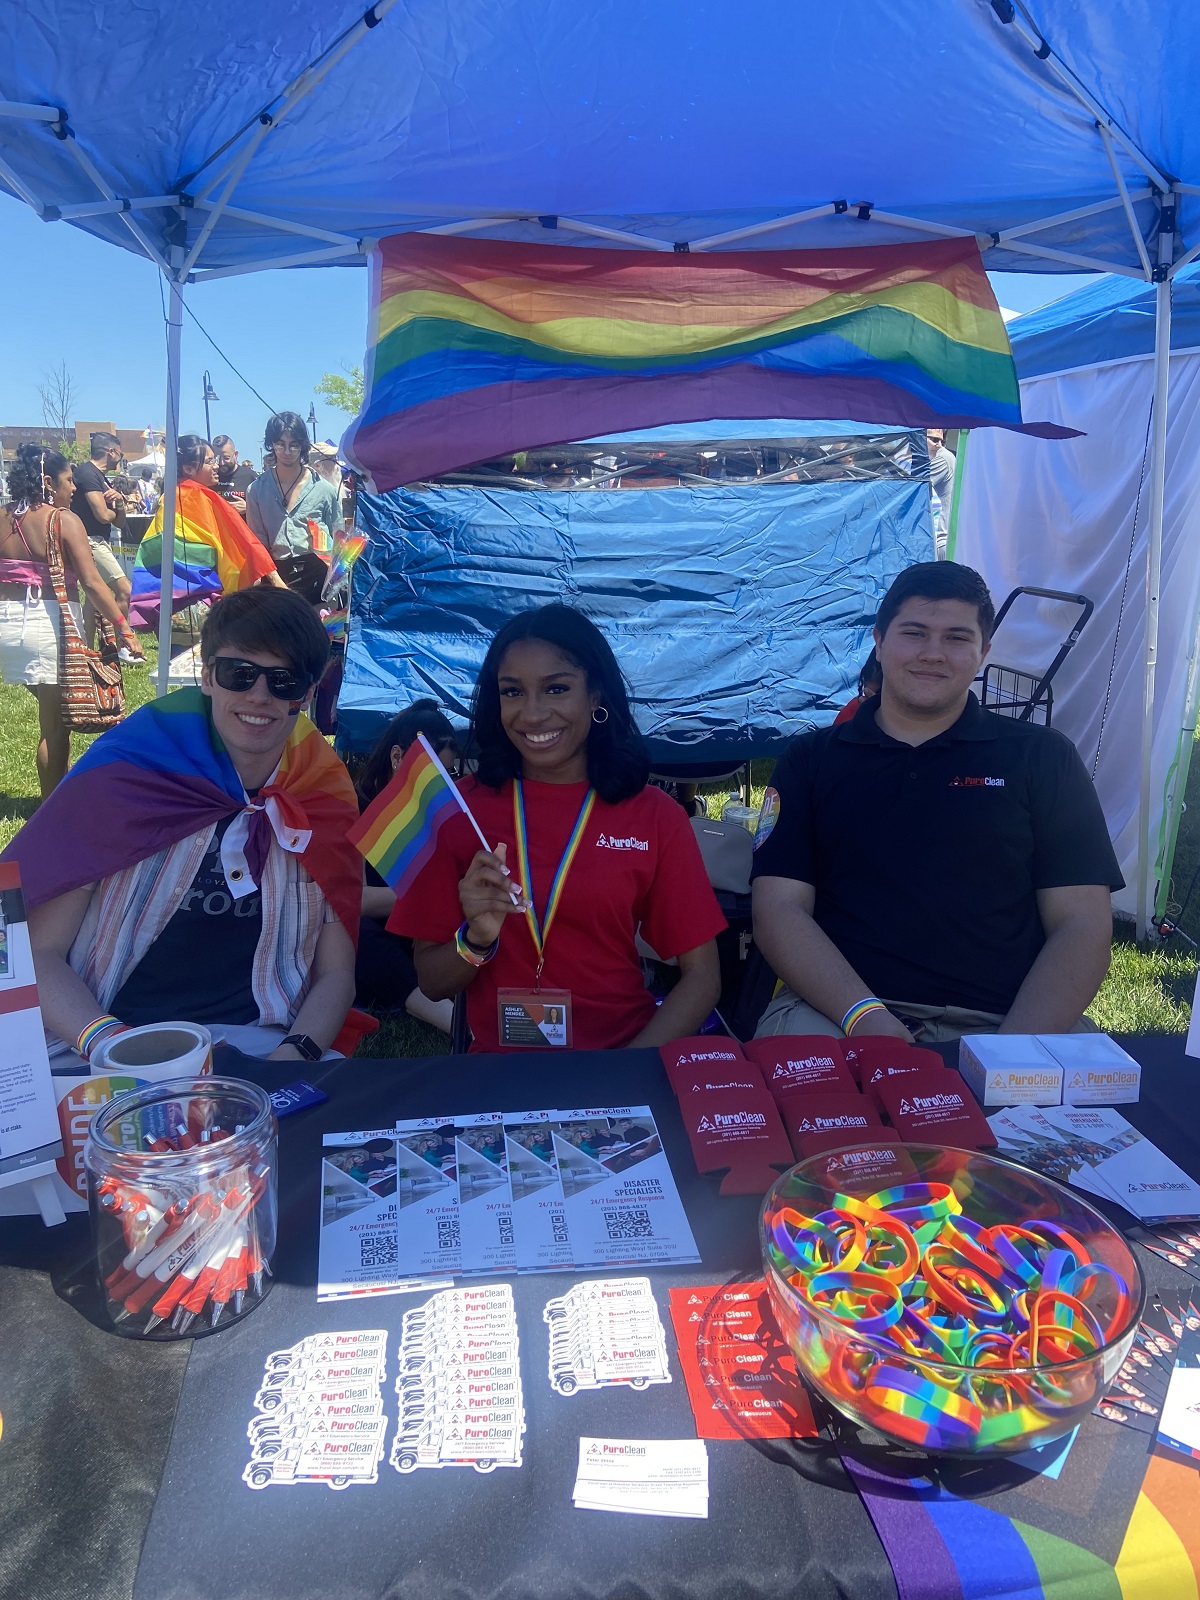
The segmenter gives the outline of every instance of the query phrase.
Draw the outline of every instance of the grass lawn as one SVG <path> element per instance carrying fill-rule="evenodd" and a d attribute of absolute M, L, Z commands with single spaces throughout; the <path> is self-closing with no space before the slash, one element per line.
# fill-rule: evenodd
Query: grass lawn
<path fill-rule="evenodd" d="M 1089 1013 L 1105 1031 L 1162 1033 L 1186 1031 L 1197 972 L 1197 952 L 1182 936 L 1147 951 L 1139 951 L 1128 934 L 1118 928 L 1110 972 Z M 34 757 L 37 735 L 36 705 L 33 696 L 23 688 L 0 685 L 0 847 L 6 844 L 35 807 L 38 793 Z M 1200 944 L 1200 886 L 1190 892 L 1200 864 L 1200 754 L 1192 761 L 1185 812 L 1180 828 L 1171 896 L 1184 935 Z M 389 1058 L 449 1053 L 449 1040 L 440 1031 L 406 1016 L 385 1018 L 379 1032 L 361 1046 L 359 1056 Z M 154 640 L 142 634 L 151 665 L 125 669 L 127 704 L 132 710 L 153 696 Z M 752 771 L 753 804 L 760 804 L 772 763 L 755 762 Z M 710 810 L 718 815 L 728 788 L 712 784 Z M 73 735 L 73 756 L 78 756 L 94 736 Z"/>

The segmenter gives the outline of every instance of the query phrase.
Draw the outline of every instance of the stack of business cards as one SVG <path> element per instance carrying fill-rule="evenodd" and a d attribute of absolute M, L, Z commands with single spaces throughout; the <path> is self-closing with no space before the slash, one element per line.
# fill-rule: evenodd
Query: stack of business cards
<path fill-rule="evenodd" d="M 594 1280 L 574 1285 L 565 1295 L 548 1301 L 542 1314 L 549 1327 L 549 1375 L 552 1386 L 561 1395 L 612 1385 L 627 1385 L 636 1389 L 671 1381 L 664 1331 L 648 1278 Z"/>
<path fill-rule="evenodd" d="M 486 1473 L 498 1466 L 520 1467 L 525 1420 L 520 1374 L 517 1326 L 511 1286 L 502 1284 L 447 1290 L 404 1315 L 396 1387 L 399 1400 L 399 1423 L 390 1454 L 391 1465 L 404 1474 L 420 1467 L 469 1466 Z"/>
<path fill-rule="evenodd" d="M 313 1335 L 290 1348 L 272 1353 L 266 1360 L 263 1382 L 255 1398 L 256 1415 L 247 1428 L 252 1456 L 241 1477 L 254 1490 L 281 1483 L 322 1482 L 337 1490 L 358 1483 L 376 1483 L 386 1429 L 381 1390 L 385 1374 L 387 1333 L 381 1329 Z"/>
<path fill-rule="evenodd" d="M 1104 1200 L 1115 1201 L 1144 1223 L 1200 1216 L 1200 1186 L 1112 1108 L 1064 1105 L 1043 1107 L 1015 1106 L 988 1118 L 1003 1155 L 1059 1181 L 1069 1183 Z"/>
<path fill-rule="evenodd" d="M 579 1442 L 579 1463 L 573 1497 L 575 1508 L 682 1517 L 708 1518 L 708 1466 L 706 1445 L 700 1440 L 617 1440 L 582 1437 Z"/>

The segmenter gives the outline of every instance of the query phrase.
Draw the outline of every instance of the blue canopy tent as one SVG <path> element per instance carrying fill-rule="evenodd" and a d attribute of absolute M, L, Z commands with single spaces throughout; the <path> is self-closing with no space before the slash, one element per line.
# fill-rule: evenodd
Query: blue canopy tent
<path fill-rule="evenodd" d="M 1156 281 L 1156 392 L 1144 671 L 1147 708 L 1153 707 L 1171 273 L 1200 248 L 1200 21 L 1191 8 L 1121 0 L 1099 7 L 1068 0 L 946 0 L 933 11 L 868 0 L 796 8 L 782 0 L 720 0 L 699 10 L 683 1 L 598 0 L 582 10 L 533 0 L 379 1 L 363 13 L 351 0 L 210 0 L 201 29 L 159 0 L 115 0 L 100 13 L 84 0 L 46 0 L 37 8 L 0 0 L 0 184 L 48 220 L 64 220 L 152 259 L 168 285 L 168 429 L 176 427 L 183 295 L 188 283 L 262 268 L 361 263 L 375 238 L 413 228 L 663 250 L 857 245 L 975 234 L 990 270 L 1096 270 Z M 1150 711 L 1143 741 L 1143 847 L 1150 813 Z M 174 439 L 168 438 L 166 506 L 174 505 Z M 1149 865 L 1144 846 L 1139 855 L 1144 913 Z M 173 519 L 168 519 L 163 570 L 169 574 Z M 97 40 L 115 41 L 97 70 Z"/>
<path fill-rule="evenodd" d="M 853 691 L 879 602 L 899 570 L 934 553 L 923 439 L 855 425 L 717 421 L 705 424 L 677 424 L 539 453 L 564 468 L 572 455 L 598 461 L 595 485 L 554 487 L 480 471 L 359 498 L 358 523 L 371 538 L 355 569 L 350 636 L 339 703 L 338 743 L 360 750 L 375 742 L 386 716 L 430 693 L 465 719 L 488 639 L 516 609 L 569 596 L 606 631 L 631 682 L 634 711 L 657 764 L 739 765 L 753 757 L 777 754 L 796 731 L 827 722 Z M 701 466 L 710 441 L 752 441 L 759 459 L 772 442 L 794 441 L 812 453 L 811 477 L 784 470 L 734 481 L 653 468 L 656 457 Z M 646 460 L 655 474 L 653 486 L 640 486 Z"/>

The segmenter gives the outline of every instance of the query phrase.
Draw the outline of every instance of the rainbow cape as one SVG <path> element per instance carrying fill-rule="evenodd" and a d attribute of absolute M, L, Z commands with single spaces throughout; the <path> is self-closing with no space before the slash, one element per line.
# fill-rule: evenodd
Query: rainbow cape
<path fill-rule="evenodd" d="M 387 787 L 374 800 L 347 836 L 399 897 L 405 893 L 433 853 L 441 826 L 464 808 L 452 783 L 422 735 L 417 736 Z"/>
<path fill-rule="evenodd" d="M 221 497 L 204 485 L 185 479 L 178 484 L 172 592 L 174 611 L 203 599 L 244 588 L 276 569 L 264 545 Z M 139 547 L 132 578 L 131 621 L 144 627 L 155 624 L 159 610 L 164 506 L 160 503 L 153 521 Z"/>
<path fill-rule="evenodd" d="M 714 418 L 844 418 L 905 427 L 999 425 L 1057 437 L 1070 432 L 1049 424 L 1022 424 L 1017 378 L 1004 323 L 973 238 L 893 246 L 804 251 L 680 254 L 533 245 L 410 233 L 383 239 L 373 256 L 367 394 L 345 448 L 381 490 L 518 450 L 634 428 Z"/>
<path fill-rule="evenodd" d="M 1073 1520 L 1081 1526 L 1077 1537 L 1064 1537 L 998 1509 L 1000 1499 L 987 1502 L 911 1475 L 901 1466 L 842 1455 L 891 1563 L 900 1600 L 988 1600 L 1001 1594 L 1019 1600 L 1198 1600 L 1200 1590 L 1200 1482 L 1194 1469 L 1156 1449 L 1146 1463 L 1140 1492 L 1130 1491 L 1123 1512 L 1116 1516 L 1076 1504 Z M 1053 1503 L 1044 1491 L 1033 1502 Z M 1069 1504 L 1080 1491 L 1060 1497 Z"/>
<path fill-rule="evenodd" d="M 95 740 L 3 852 L 0 859 L 18 861 L 27 904 L 34 906 L 109 876 L 243 808 L 246 792 L 212 723 L 209 698 L 196 688 L 183 688 L 144 706 Z M 347 771 L 306 715 L 298 715 L 273 782 L 260 791 L 260 798 L 276 798 L 287 825 L 312 831 L 311 841 L 299 858 L 356 943 L 361 907 L 362 862 L 347 838 L 347 829 L 358 817 L 355 793 Z M 261 810 L 252 821 L 251 846 L 256 825 L 270 826 Z"/>

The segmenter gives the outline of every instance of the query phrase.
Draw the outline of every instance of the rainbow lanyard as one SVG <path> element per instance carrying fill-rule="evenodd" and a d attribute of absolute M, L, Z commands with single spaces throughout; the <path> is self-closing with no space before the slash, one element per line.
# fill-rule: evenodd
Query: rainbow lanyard
<path fill-rule="evenodd" d="M 534 906 L 522 781 L 514 779 L 514 823 L 517 845 L 519 878 L 529 902 L 526 912 L 526 918 L 538 958 L 536 977 L 539 982 L 545 959 L 545 950 L 552 924 L 559 906 L 567 877 L 580 845 L 596 799 L 595 790 L 589 788 L 554 876 L 547 901 L 544 916 L 540 924 Z"/>

